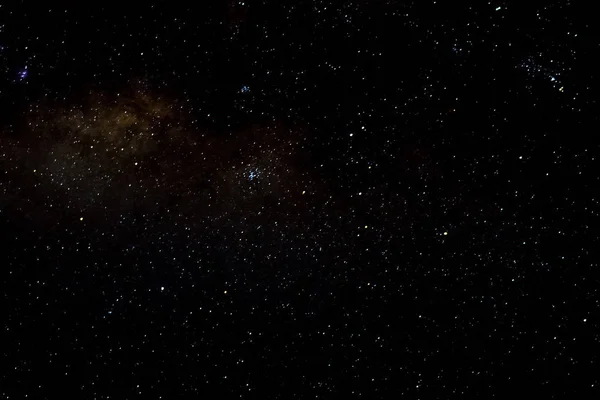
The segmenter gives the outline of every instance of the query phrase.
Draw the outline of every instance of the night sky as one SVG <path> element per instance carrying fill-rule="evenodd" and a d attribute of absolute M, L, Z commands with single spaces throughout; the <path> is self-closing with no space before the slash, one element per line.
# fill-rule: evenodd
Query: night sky
<path fill-rule="evenodd" d="M 0 5 L 0 284 L 0 399 L 500 399 L 522 395 L 544 398 L 596 399 L 600 394 L 600 279 L 598 268 L 600 193 L 598 114 L 600 40 L 595 14 L 576 1 L 441 1 L 250 0 L 142 3 L 7 1 Z"/>

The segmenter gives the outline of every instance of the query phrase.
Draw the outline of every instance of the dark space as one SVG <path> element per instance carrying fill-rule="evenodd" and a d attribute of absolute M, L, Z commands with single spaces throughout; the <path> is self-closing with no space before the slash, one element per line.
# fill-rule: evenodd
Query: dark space
<path fill-rule="evenodd" d="M 598 57 L 600 45 L 594 13 L 575 1 L 292 1 L 244 1 L 125 3 L 10 1 L 0 5 L 0 143 L 1 399 L 177 399 L 184 398 L 307 399 L 483 399 L 525 395 L 548 399 L 598 399 L 600 348 L 600 276 L 598 272 L 600 177 L 598 166 Z"/>

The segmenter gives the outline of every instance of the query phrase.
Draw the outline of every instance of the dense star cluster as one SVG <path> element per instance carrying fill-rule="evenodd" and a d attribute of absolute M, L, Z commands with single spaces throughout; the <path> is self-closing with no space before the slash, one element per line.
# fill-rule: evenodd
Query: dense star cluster
<path fill-rule="evenodd" d="M 418 399 L 504 398 L 518 392 L 542 398 L 596 398 L 600 392 L 600 300 L 597 249 L 600 205 L 598 165 L 598 42 L 591 11 L 569 0 L 544 2 L 332 1 L 249 1 L 207 2 L 191 5 L 163 3 L 114 5 L 61 2 L 41 5 L 22 0 L 0 5 L 0 259 L 2 285 L 0 399 L 264 398 L 269 399 L 397 398 Z"/>

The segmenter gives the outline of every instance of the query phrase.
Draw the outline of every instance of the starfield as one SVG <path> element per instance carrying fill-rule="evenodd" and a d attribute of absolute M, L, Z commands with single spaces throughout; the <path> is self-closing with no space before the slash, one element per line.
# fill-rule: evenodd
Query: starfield
<path fill-rule="evenodd" d="M 600 392 L 600 277 L 598 266 L 600 195 L 598 117 L 600 41 L 591 5 L 573 1 L 258 1 L 144 2 L 5 1 L 0 8 L 0 399 L 504 399 L 508 398 L 597 399 Z"/>

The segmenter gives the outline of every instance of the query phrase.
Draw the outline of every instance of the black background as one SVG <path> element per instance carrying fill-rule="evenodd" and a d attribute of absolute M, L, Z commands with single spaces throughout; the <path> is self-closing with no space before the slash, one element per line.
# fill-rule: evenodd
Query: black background
<path fill-rule="evenodd" d="M 546 398 L 592 398 L 597 388 L 600 323 L 596 248 L 598 244 L 597 36 L 592 30 L 592 13 L 577 2 L 550 2 L 252 1 L 240 2 L 113 4 L 78 2 L 13 2 L 0 6 L 0 211 L 2 302 L 0 397 L 5 398 L 273 398 L 503 398 L 520 392 Z M 170 101 L 176 111 L 164 123 L 182 129 L 195 145 L 167 141 L 144 160 L 156 170 L 120 170 L 129 159 L 119 157 L 98 167 L 113 177 L 100 202 L 91 204 L 92 189 L 66 190 L 35 175 L 51 164 L 47 143 L 70 149 L 60 111 L 97 106 L 110 114 L 121 107 L 116 98 L 129 96 L 140 81 L 152 98 Z M 91 179 L 88 171 L 65 159 L 57 160 L 73 181 Z M 241 161 L 257 163 L 258 178 L 223 171 L 243 171 Z M 40 131 L 53 132 L 50 141 L 40 141 Z M 82 149 L 76 160 L 92 160 Z M 111 100 L 93 101 L 96 92 Z M 18 77 L 27 65 L 27 78 Z"/>

